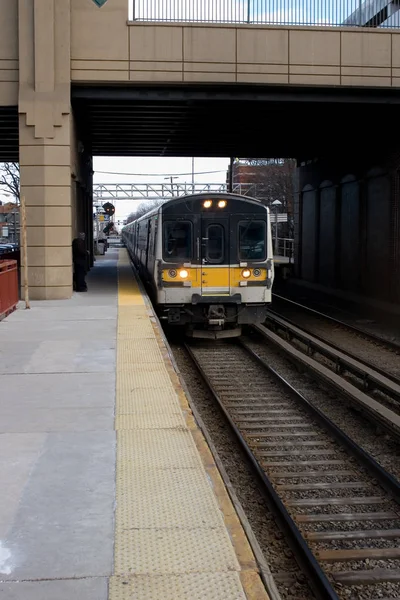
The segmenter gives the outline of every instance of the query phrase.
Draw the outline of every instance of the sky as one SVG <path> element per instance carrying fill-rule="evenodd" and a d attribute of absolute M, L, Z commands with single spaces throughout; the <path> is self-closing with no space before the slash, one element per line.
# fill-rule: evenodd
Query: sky
<path fill-rule="evenodd" d="M 178 176 L 173 183 L 192 183 L 192 158 L 183 157 L 159 157 L 155 158 L 143 157 L 127 158 L 95 157 L 93 162 L 94 176 L 94 184 L 103 183 L 107 184 L 118 183 L 153 183 L 170 184 L 170 176 Z M 195 183 L 225 183 L 230 158 L 194 158 Z M 114 204 L 116 208 L 115 221 L 126 219 L 129 214 L 133 212 L 140 201 L 118 200 Z"/>

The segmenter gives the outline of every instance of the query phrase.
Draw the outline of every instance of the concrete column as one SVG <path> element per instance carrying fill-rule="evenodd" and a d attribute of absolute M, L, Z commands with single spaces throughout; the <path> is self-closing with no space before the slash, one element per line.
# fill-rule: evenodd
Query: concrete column
<path fill-rule="evenodd" d="M 21 192 L 25 197 L 27 208 L 27 228 L 30 295 L 32 299 L 69 298 L 72 293 L 72 211 L 74 197 L 71 193 L 72 157 L 71 150 L 75 145 L 70 100 L 70 0 L 18 0 L 20 75 L 19 88 Z"/>
<path fill-rule="evenodd" d="M 71 221 L 71 182 L 69 116 L 64 116 L 65 126 L 57 129 L 54 139 L 34 138 L 34 128 L 26 125 L 24 116 L 20 116 L 20 148 L 21 194 L 25 196 L 27 211 L 27 230 L 29 277 L 30 295 L 32 299 L 44 299 L 67 298 L 72 295 L 72 261 L 71 242 L 72 238 Z"/>
<path fill-rule="evenodd" d="M 88 267 L 93 266 L 93 219 L 92 215 L 93 209 L 93 192 L 92 188 L 93 180 L 93 167 L 90 143 L 82 133 L 82 125 L 78 115 L 74 115 L 72 122 L 71 137 L 71 160 L 72 178 L 73 178 L 71 190 L 72 200 L 72 236 L 75 237 L 80 230 L 86 233 L 86 245 L 91 257 L 88 262 Z"/>

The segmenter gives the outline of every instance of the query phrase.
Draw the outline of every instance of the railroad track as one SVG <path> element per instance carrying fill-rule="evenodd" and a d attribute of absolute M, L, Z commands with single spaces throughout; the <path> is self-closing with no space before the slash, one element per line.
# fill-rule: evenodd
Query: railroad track
<path fill-rule="evenodd" d="M 392 598 L 400 596 L 400 537 L 399 520 L 400 484 L 327 418 L 259 357 L 245 342 L 193 343 L 186 347 L 198 370 L 219 404 L 243 448 L 253 463 L 270 501 L 271 507 L 287 537 L 298 562 L 304 571 L 316 597 L 322 600 L 345 598 Z"/>
<path fill-rule="evenodd" d="M 379 389 L 383 392 L 400 400 L 400 377 L 388 371 L 357 355 L 308 329 L 303 326 L 299 326 L 292 320 L 272 310 L 268 310 L 266 322 L 274 325 L 274 329 L 283 329 L 290 340 L 297 339 L 307 345 L 307 353 L 316 352 L 334 361 L 337 373 L 346 370 L 357 376 L 361 376 L 364 389 Z M 386 381 L 389 380 L 396 385 L 391 386 Z"/>
<path fill-rule="evenodd" d="M 359 335 L 383 347 L 389 348 L 394 351 L 400 352 L 400 343 L 386 338 L 382 336 L 337 318 L 331 316 L 312 308 L 280 295 L 273 293 L 273 299 L 275 298 L 279 301 L 281 301 L 300 310 L 330 322 Z"/>
<path fill-rule="evenodd" d="M 369 420 L 385 429 L 397 438 L 400 437 L 400 380 L 395 376 L 362 359 L 295 324 L 291 321 L 276 314 L 272 311 L 268 311 L 266 326 L 253 326 L 254 331 L 283 351 L 288 358 L 300 365 L 318 379 L 326 383 L 365 414 Z M 293 339 L 300 343 L 304 346 L 304 351 L 293 345 Z M 381 392 L 378 396 L 375 391 Z M 318 355 L 319 361 L 314 356 Z"/>

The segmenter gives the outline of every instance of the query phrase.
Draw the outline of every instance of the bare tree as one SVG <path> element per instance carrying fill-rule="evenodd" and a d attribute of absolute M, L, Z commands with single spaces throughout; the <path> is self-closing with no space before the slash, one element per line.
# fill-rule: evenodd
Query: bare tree
<path fill-rule="evenodd" d="M 244 172 L 241 176 L 242 182 L 255 183 L 255 190 L 254 194 L 262 201 L 269 206 L 276 200 L 280 201 L 282 204 L 281 210 L 290 214 L 293 212 L 293 202 L 295 190 L 295 181 L 296 161 L 292 159 L 240 159 L 239 168 L 249 166 L 249 173 Z"/>
<path fill-rule="evenodd" d="M 154 201 L 143 202 L 139 204 L 135 212 L 130 213 L 126 220 L 127 224 L 137 219 L 142 216 L 164 203 L 164 200 L 152 200 Z"/>
<path fill-rule="evenodd" d="M 13 196 L 15 202 L 18 204 L 20 203 L 20 168 L 18 163 L 13 163 L 8 162 L 0 164 L 0 190 L 7 192 Z"/>
<path fill-rule="evenodd" d="M 136 221 L 136 213 L 133 212 L 129 214 L 126 220 L 126 224 L 128 224 L 134 221 L 135 219 Z"/>

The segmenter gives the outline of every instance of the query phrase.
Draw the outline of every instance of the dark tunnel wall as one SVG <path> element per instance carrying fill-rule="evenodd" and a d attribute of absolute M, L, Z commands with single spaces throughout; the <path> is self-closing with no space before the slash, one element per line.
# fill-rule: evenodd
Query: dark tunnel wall
<path fill-rule="evenodd" d="M 323 159 L 299 163 L 299 191 L 295 206 L 295 230 L 296 276 L 305 281 L 388 301 L 400 302 L 400 178 L 400 155 L 392 153 L 384 158 L 373 157 L 353 159 Z"/>

